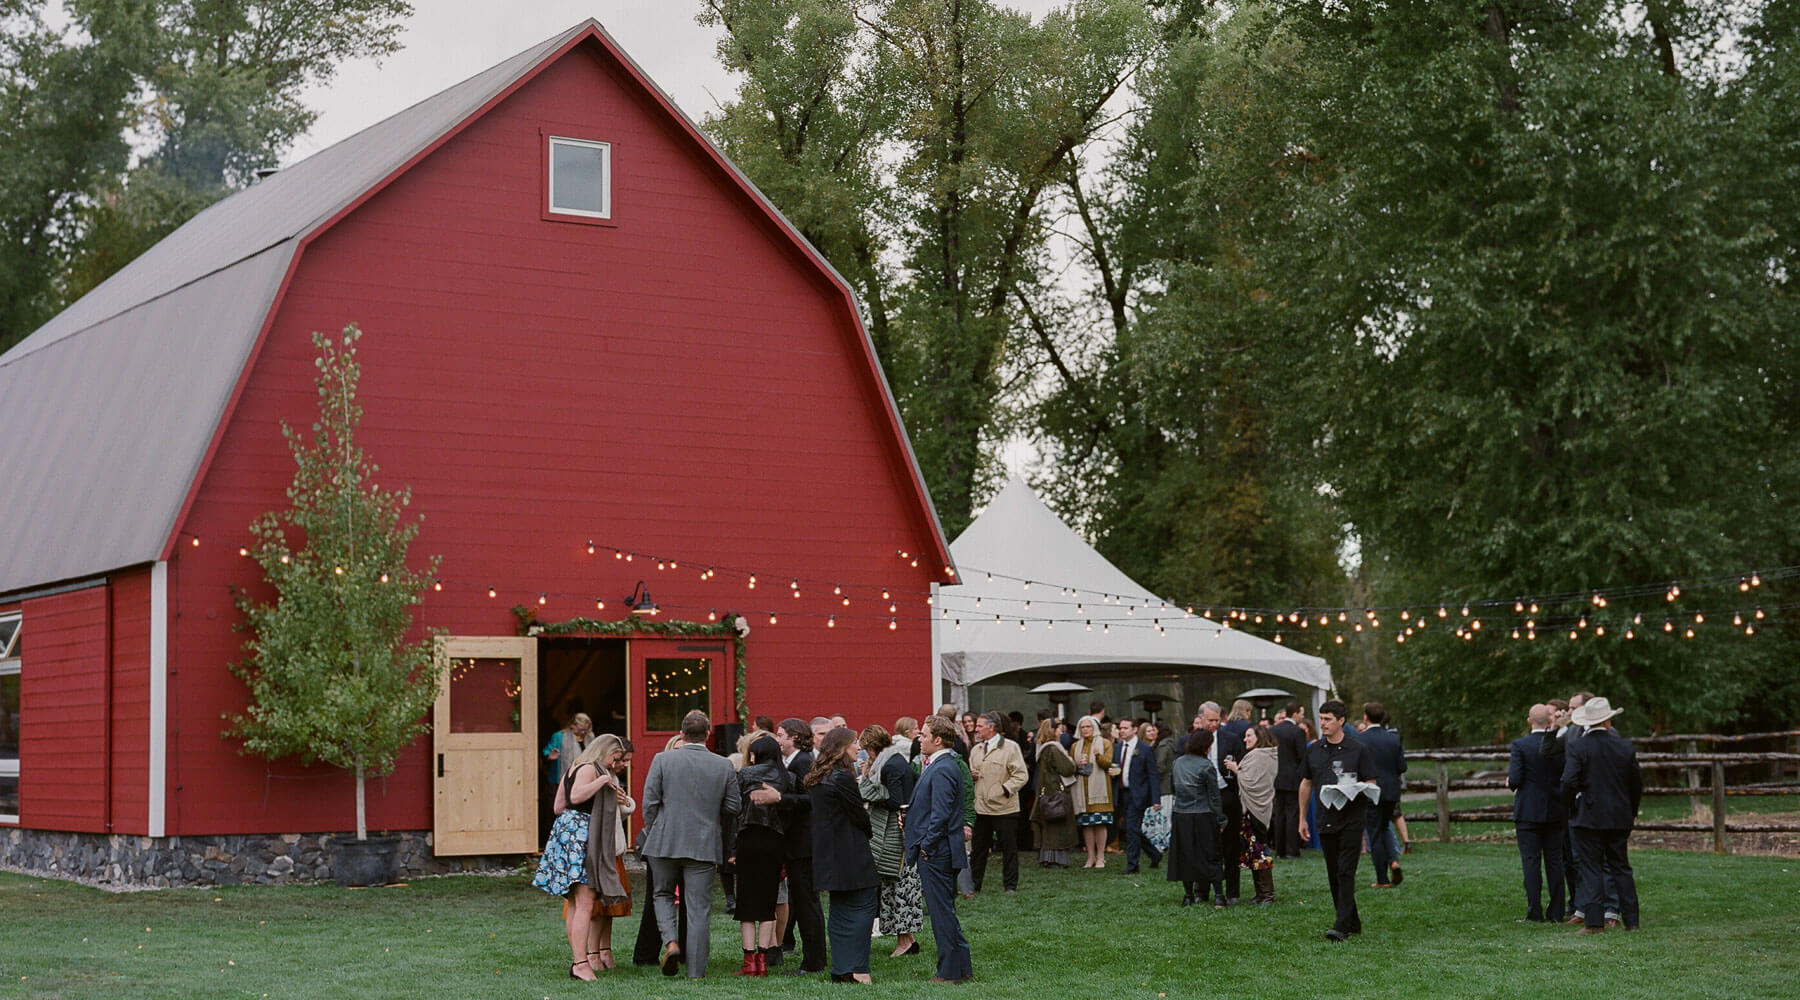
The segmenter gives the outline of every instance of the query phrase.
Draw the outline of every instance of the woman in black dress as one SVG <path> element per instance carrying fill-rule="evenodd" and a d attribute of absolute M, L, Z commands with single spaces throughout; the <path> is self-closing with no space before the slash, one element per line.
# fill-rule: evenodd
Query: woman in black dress
<path fill-rule="evenodd" d="M 843 726 L 826 734 L 814 764 L 804 780 L 810 797 L 814 843 L 813 868 L 815 887 L 829 893 L 828 934 L 832 981 L 870 983 L 870 941 L 879 903 L 879 880 L 870 844 L 872 825 L 860 792 L 853 764 L 858 735 Z"/>
<path fill-rule="evenodd" d="M 1173 764 L 1173 794 L 1172 831 L 1168 855 L 1168 880 L 1182 883 L 1185 890 L 1181 905 L 1188 906 L 1205 899 L 1209 891 L 1216 888 L 1220 906 L 1224 905 L 1225 893 L 1221 863 L 1221 831 L 1226 819 L 1221 804 L 1218 772 L 1208 757 L 1214 738 L 1213 732 L 1198 728 L 1188 737 L 1185 753 Z"/>
<path fill-rule="evenodd" d="M 766 950 L 776 945 L 776 899 L 783 866 L 785 822 L 778 806 L 759 806 L 750 801 L 749 792 L 769 784 L 783 793 L 792 789 L 792 778 L 782 764 L 779 745 L 773 737 L 765 733 L 752 740 L 746 751 L 746 765 L 737 773 L 744 805 L 736 820 L 727 850 L 729 860 L 735 865 L 737 882 L 736 915 L 741 925 L 744 959 L 737 975 L 767 976 Z"/>

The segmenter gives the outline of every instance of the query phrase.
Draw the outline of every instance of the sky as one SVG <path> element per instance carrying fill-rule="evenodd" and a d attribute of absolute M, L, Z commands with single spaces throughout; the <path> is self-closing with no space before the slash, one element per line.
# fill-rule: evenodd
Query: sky
<path fill-rule="evenodd" d="M 699 0 L 414 0 L 414 13 L 406 23 L 402 51 L 381 61 L 360 60 L 344 64 L 326 86 L 312 88 L 303 99 L 321 113 L 312 130 L 295 144 L 283 162 L 289 165 L 591 17 L 598 19 L 621 46 L 690 118 L 698 122 L 732 94 L 733 84 L 713 55 L 718 33 L 695 22 Z M 1001 4 L 1038 15 L 1058 5 L 1048 0 L 1001 0 Z"/>

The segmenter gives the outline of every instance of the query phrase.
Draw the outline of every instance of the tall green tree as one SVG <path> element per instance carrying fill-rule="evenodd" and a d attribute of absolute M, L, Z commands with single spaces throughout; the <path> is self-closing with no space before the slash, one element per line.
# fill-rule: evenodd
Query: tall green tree
<path fill-rule="evenodd" d="M 125 169 L 129 150 L 124 133 L 132 120 L 131 98 L 136 85 L 134 67 L 141 64 L 146 19 L 136 18 L 130 5 L 94 3 L 74 10 L 75 21 L 68 29 L 56 30 L 45 22 L 47 0 L 0 0 L 0 351 L 8 347 L 54 314 L 64 304 L 58 278 L 80 235 L 75 223 L 87 193 Z"/>
<path fill-rule="evenodd" d="M 351 325 L 338 341 L 316 333 L 319 416 L 309 435 L 282 425 L 297 465 L 286 508 L 264 514 L 249 527 L 256 544 L 250 549 L 275 597 L 271 601 L 240 592 L 236 603 L 245 616 L 247 659 L 232 668 L 250 690 L 246 712 L 234 717 L 227 735 L 243 740 L 243 752 L 269 759 L 297 756 L 305 764 L 317 759 L 354 775 L 357 840 L 367 839 L 365 779 L 392 773 L 400 753 L 430 727 L 423 719 L 436 698 L 440 671 L 431 640 L 409 640 L 412 611 L 433 579 L 438 560 L 434 556 L 422 571 L 407 566 L 407 552 L 423 518 L 405 518 L 411 492 L 383 490 L 371 480 L 377 469 L 354 440 L 362 412 L 355 396 L 361 373 L 354 346 L 361 333 Z"/>
<path fill-rule="evenodd" d="M 1733 572 L 1784 553 L 1795 484 L 1791 431 L 1772 371 L 1792 364 L 1771 263 L 1780 254 L 1758 175 L 1768 167 L 1754 122 L 1734 114 L 1729 70 L 1704 58 L 1733 28 L 1706 5 L 1651 4 L 1646 18 L 1627 4 L 1591 1 L 1557 5 L 1481 3 L 1282 3 L 1280 26 L 1322 72 L 1302 80 L 1291 104 L 1304 113 L 1290 141 L 1319 159 L 1326 181 L 1293 187 L 1294 239 L 1269 254 L 1285 301 L 1298 304 L 1295 349 L 1309 359 L 1321 478 L 1336 490 L 1367 558 L 1383 565 L 1382 603 L 1449 602 L 1552 592 L 1579 595 L 1531 619 L 1561 641 L 1509 642 L 1512 607 L 1492 608 L 1481 642 L 1426 638 L 1394 653 L 1397 678 L 1417 721 L 1449 733 L 1478 736 L 1534 698 L 1590 686 L 1663 725 L 1696 726 L 1731 721 L 1774 672 L 1775 647 L 1705 630 L 1699 642 L 1641 629 L 1627 642 L 1624 605 L 1601 614 L 1583 604 L 1596 587 Z M 1659 593 L 1647 618 L 1729 612 L 1737 595 L 1713 593 L 1664 607 Z M 1578 626 L 1582 613 L 1613 625 L 1608 640 Z"/>
<path fill-rule="evenodd" d="M 0 62 L 0 110 L 9 111 L 0 134 L 0 234 L 0 281 L 19 285 L 0 308 L 0 350 L 11 345 L 209 204 L 251 182 L 259 168 L 271 167 L 317 117 L 300 99 L 305 87 L 327 81 L 344 60 L 385 55 L 398 50 L 401 24 L 412 8 L 405 0 L 339 0 L 323 5 L 305 0 L 68 0 L 62 7 L 72 23 L 60 32 L 44 26 L 45 0 L 0 0 L 6 48 Z"/>
<path fill-rule="evenodd" d="M 719 56 L 746 80 L 737 98 L 707 123 L 728 152 L 859 289 L 871 329 L 946 528 L 954 534 L 966 525 L 983 489 L 1001 405 L 1000 375 L 1007 350 L 1025 328 L 1016 292 L 1045 269 L 1045 200 L 1073 153 L 1106 126 L 1109 104 L 1144 56 L 1142 38 L 1149 25 L 1142 0 L 1078 0 L 1037 21 L 986 0 L 709 0 L 699 19 L 724 30 Z"/>

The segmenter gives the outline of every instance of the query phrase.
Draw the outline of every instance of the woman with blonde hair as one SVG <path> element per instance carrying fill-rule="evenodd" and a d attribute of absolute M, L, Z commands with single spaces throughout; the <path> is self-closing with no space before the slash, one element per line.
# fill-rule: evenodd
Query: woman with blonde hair
<path fill-rule="evenodd" d="M 550 894 L 565 897 L 564 920 L 572 957 L 570 978 L 593 981 L 596 968 L 611 969 L 611 918 L 630 914 L 630 888 L 621 856 L 626 848 L 623 815 L 636 811 L 636 804 L 618 778 L 630 763 L 631 747 L 618 737 L 608 734 L 597 738 L 573 760 L 558 789 L 555 805 L 557 815 L 532 884 Z"/>
<path fill-rule="evenodd" d="M 1113 818 L 1114 807 L 1111 788 L 1111 772 L 1113 768 L 1113 743 L 1101 735 L 1100 721 L 1092 716 L 1083 716 L 1077 723 L 1077 730 L 1070 755 L 1075 765 L 1077 778 L 1073 790 L 1072 803 L 1088 859 L 1083 868 L 1105 868 L 1104 855 L 1108 830 Z"/>
<path fill-rule="evenodd" d="M 1036 785 L 1038 793 L 1032 808 L 1031 820 L 1039 850 L 1039 863 L 1046 867 L 1067 867 L 1069 852 L 1079 844 L 1076 812 L 1072 804 L 1072 788 L 1077 782 L 1077 766 L 1057 738 L 1055 721 L 1046 719 L 1040 725 L 1036 735 Z"/>
<path fill-rule="evenodd" d="M 560 783 L 565 773 L 565 766 L 578 758 L 591 742 L 592 734 L 592 720 L 586 713 L 578 712 L 571 716 L 567 725 L 551 735 L 542 752 L 549 763 L 547 783 L 553 785 Z"/>

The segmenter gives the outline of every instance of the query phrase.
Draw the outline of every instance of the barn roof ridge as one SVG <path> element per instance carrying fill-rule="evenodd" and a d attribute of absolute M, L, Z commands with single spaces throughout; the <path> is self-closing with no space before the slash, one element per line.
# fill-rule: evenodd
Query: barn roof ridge
<path fill-rule="evenodd" d="M 27 474 L 0 477 L 0 512 L 58 512 L 51 518 L 20 516 L 0 519 L 0 597 L 36 585 L 166 559 L 231 416 L 287 280 L 307 244 L 584 39 L 594 38 L 711 156 L 843 295 L 937 554 L 950 566 L 949 549 L 910 440 L 849 284 L 592 17 L 347 137 L 208 207 L 0 356 L 0 424 L 33 429 L 8 463 Z"/>

